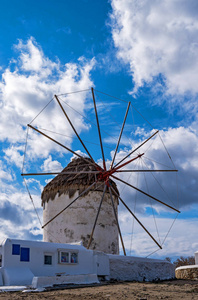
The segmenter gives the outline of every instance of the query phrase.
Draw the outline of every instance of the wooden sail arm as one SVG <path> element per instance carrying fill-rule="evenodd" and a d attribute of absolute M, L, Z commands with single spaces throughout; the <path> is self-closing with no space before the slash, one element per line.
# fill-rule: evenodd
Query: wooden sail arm
<path fill-rule="evenodd" d="M 178 172 L 178 170 L 171 170 L 173 169 L 169 170 L 166 169 L 162 170 L 151 170 L 145 169 L 147 170 L 118 170 L 115 172 L 152 172 L 150 173 L 155 172 Z"/>
<path fill-rule="evenodd" d="M 62 212 L 66 210 L 68 208 L 78 199 L 90 190 L 96 183 L 95 181 L 93 184 L 92 184 L 77 197 L 68 205 L 58 213 L 52 218 L 42 226 L 42 228 L 46 227 L 46 226 L 61 214 L 62 214 Z"/>
<path fill-rule="evenodd" d="M 92 161 L 93 163 L 94 161 L 92 157 L 84 143 L 78 134 L 70 119 L 67 114 L 59 100 L 57 95 L 55 95 L 55 97 L 60 107 L 63 112 L 69 123 L 76 135 L 79 140 L 84 148 L 88 155 Z"/>
<path fill-rule="evenodd" d="M 117 215 L 115 207 L 113 200 L 111 188 L 109 185 L 108 189 L 109 187 L 110 199 L 111 197 L 111 202 L 113 209 L 116 222 L 120 238 L 120 239 L 122 246 L 124 254 L 126 257 L 126 253 L 124 244 L 120 228 Z"/>
<path fill-rule="evenodd" d="M 130 105 L 130 103 L 129 101 L 126 112 L 122 126 L 118 140 L 116 148 L 114 154 L 110 167 L 110 169 L 112 169 L 114 162 L 117 152 L 120 142 L 121 138 L 124 128 L 125 124 L 129 109 Z"/>
<path fill-rule="evenodd" d="M 103 195 L 102 195 L 100 203 L 98 209 L 95 220 L 92 230 L 88 244 L 87 248 L 88 250 L 90 246 L 93 238 L 93 236 L 95 229 L 98 218 L 102 204 L 106 190 L 107 186 L 105 183 L 104 186 Z"/>
<path fill-rule="evenodd" d="M 96 104 L 94 92 L 93 88 L 91 88 L 93 100 L 95 113 L 97 124 L 98 131 L 100 143 L 102 155 L 103 161 L 103 167 L 106 172 L 106 165 L 104 153 L 102 141 L 100 129 L 98 116 Z"/>
<path fill-rule="evenodd" d="M 85 161 L 86 161 L 86 163 L 94 165 L 97 168 L 103 169 L 100 167 L 95 163 L 86 159 L 86 158 L 82 156 L 76 152 L 72 150 L 66 146 L 57 141 L 44 133 L 36 128 L 29 124 L 27 126 L 31 128 L 42 135 L 49 139 L 55 143 L 66 149 L 68 151 L 72 153 Z"/>
<path fill-rule="evenodd" d="M 118 165 L 128 157 L 136 151 L 146 143 L 160 131 L 158 129 L 157 131 L 142 143 L 137 147 L 133 150 L 121 160 L 113 167 L 116 167 Z"/>
<path fill-rule="evenodd" d="M 45 175 L 60 175 L 75 174 L 97 174 L 101 172 L 99 171 L 74 171 L 72 172 L 69 171 L 65 172 L 52 172 L 36 173 L 21 173 L 21 176 L 35 176 L 40 175 L 38 176 L 42 175 L 40 176 Z"/>
<path fill-rule="evenodd" d="M 166 206 L 179 213 L 180 213 L 180 211 L 173 207 L 154 197 L 143 191 L 132 185 L 117 177 L 113 175 L 110 176 L 117 180 L 129 186 L 143 194 L 162 204 Z"/>
<path fill-rule="evenodd" d="M 146 232 L 152 239 L 157 245 L 161 250 L 162 248 L 162 247 L 151 234 L 146 228 L 135 215 L 130 209 L 127 205 L 117 193 L 113 187 L 111 185 L 111 187 L 113 191 L 117 196 L 123 204 L 131 214 L 134 218 L 139 224 Z"/>

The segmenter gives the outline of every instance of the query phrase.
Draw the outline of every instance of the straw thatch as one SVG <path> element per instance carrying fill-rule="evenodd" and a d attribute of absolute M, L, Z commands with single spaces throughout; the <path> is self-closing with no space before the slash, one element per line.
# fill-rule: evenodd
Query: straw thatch
<path fill-rule="evenodd" d="M 93 183 L 96 181 L 96 174 L 92 173 L 78 173 L 81 171 L 98 171 L 97 167 L 101 168 L 96 164 L 90 164 L 91 160 L 88 158 L 84 159 L 78 158 L 72 160 L 62 171 L 62 172 L 49 182 L 45 187 L 43 191 L 41 196 L 42 200 L 42 204 L 50 199 L 53 200 L 58 193 L 58 197 L 63 194 L 68 194 L 71 198 L 78 189 L 80 194 L 86 189 Z M 102 186 L 100 180 L 91 190 L 99 191 L 103 191 L 104 186 Z M 116 184 L 110 179 L 111 184 L 119 195 Z M 60 174 L 65 172 L 76 172 L 73 174 Z"/>

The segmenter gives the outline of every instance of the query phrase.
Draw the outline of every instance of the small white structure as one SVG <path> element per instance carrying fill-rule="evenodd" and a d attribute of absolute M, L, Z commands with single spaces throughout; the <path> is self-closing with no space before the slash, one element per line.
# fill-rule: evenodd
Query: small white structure
<path fill-rule="evenodd" d="M 100 182 L 95 185 L 86 193 L 77 200 L 67 209 L 48 224 L 43 232 L 43 238 L 45 242 L 75 243 L 82 240 L 83 246 L 87 247 L 103 193 L 104 186 Z M 90 164 L 90 159 L 86 158 L 87 162 L 80 158 L 72 160 L 63 171 L 46 185 L 42 193 L 43 219 L 43 223 L 45 224 L 66 207 L 84 191 L 96 181 L 95 174 L 93 173 L 81 173 L 84 171 L 89 172 L 97 171 L 97 169 L 94 165 Z M 106 191 L 102 204 L 91 244 L 90 249 L 112 254 L 119 254 L 118 230 L 109 192 Z M 118 201 L 118 197 L 113 194 L 113 199 L 116 212 L 117 214 Z M 119 195 L 119 193 L 115 184 L 111 179 L 111 183 Z"/>
<path fill-rule="evenodd" d="M 126 281 L 146 281 L 170 279 L 174 278 L 174 266 L 170 263 L 166 261 L 133 257 L 128 257 L 116 255 L 112 255 L 87 249 L 80 245 L 41 242 L 10 239 L 6 239 L 0 247 L 0 252 L 2 263 L 0 270 L 0 286 L 30 286 L 33 288 L 52 286 L 55 284 L 85 284 L 98 283 L 101 277 L 106 280 L 112 279 Z"/>
<path fill-rule="evenodd" d="M 42 281 L 42 284 L 47 285 L 52 285 L 52 283 L 89 283 L 98 282 L 97 275 L 109 276 L 109 265 L 100 264 L 100 256 L 95 253 L 91 250 L 88 250 L 81 245 L 39 242 L 10 239 L 6 239 L 2 244 L 0 248 L 1 258 L 2 261 L 0 271 L 0 285 L 10 286 L 11 285 L 32 285 L 30 284 L 38 285 L 38 281 Z"/>
<path fill-rule="evenodd" d="M 196 251 L 195 254 L 195 265 L 198 265 L 198 251 Z"/>
<path fill-rule="evenodd" d="M 110 273 L 110 278 L 115 280 L 122 281 L 140 281 L 138 282 L 146 281 L 146 282 L 150 281 L 167 280 L 175 278 L 175 269 L 174 265 L 169 262 L 165 260 L 152 259 L 148 258 L 137 257 L 112 255 L 108 255 L 109 257 Z"/>
<path fill-rule="evenodd" d="M 195 265 L 191 265 L 181 266 L 177 268 L 176 267 L 175 274 L 177 279 L 181 279 L 194 280 L 198 280 L 198 251 L 196 252 L 195 253 Z"/>

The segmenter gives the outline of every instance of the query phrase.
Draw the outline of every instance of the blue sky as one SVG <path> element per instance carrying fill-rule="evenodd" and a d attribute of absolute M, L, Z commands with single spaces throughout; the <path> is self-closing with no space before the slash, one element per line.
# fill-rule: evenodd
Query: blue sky
<path fill-rule="evenodd" d="M 178 178 L 173 174 L 158 174 L 158 179 L 176 207 L 177 203 L 177 185 L 181 212 L 164 243 L 163 250 L 155 252 L 158 248 L 135 223 L 121 206 L 119 210 L 120 222 L 128 253 L 145 256 L 153 252 L 155 257 L 191 255 L 198 249 L 198 243 L 195 238 L 198 224 L 197 202 L 198 184 L 198 134 L 197 105 L 198 87 L 197 83 L 198 65 L 198 1 L 176 1 L 168 0 L 161 2 L 154 0 L 136 1 L 130 0 L 92 1 L 88 0 L 64 1 L 1 1 L 0 18 L 0 106 L 1 110 L 0 129 L 0 205 L 1 229 L 0 238 L 13 237 L 31 239 L 42 239 L 42 231 L 20 175 L 21 171 L 26 135 L 26 126 L 52 98 L 54 94 L 64 94 L 81 90 L 89 90 L 78 94 L 64 95 L 59 98 L 65 101 L 64 105 L 82 138 L 94 155 L 94 159 L 100 163 L 101 153 L 95 126 L 91 123 L 94 119 L 90 87 L 126 101 L 126 102 L 95 92 L 107 163 L 111 160 L 127 106 L 128 100 L 144 117 L 143 119 L 134 109 L 130 109 L 123 136 L 116 159 L 120 159 L 134 147 L 150 136 L 154 129 L 158 130 L 178 171 Z M 146 199 L 141 197 L 129 189 L 117 184 L 127 203 L 136 211 L 138 216 L 156 238 L 164 239 L 175 218 L 176 214 Z M 61 170 L 70 161 L 71 155 L 29 130 L 27 152 L 24 168 L 25 171 Z M 59 137 L 60 141 L 80 153 L 84 152 L 61 113 L 57 104 L 54 100 L 31 125 L 68 135 Z M 138 176 L 129 178 L 127 174 L 122 174 L 124 180 L 135 183 L 144 190 L 161 197 L 166 202 L 166 197 L 160 194 L 154 177 Z M 35 177 L 27 181 L 40 216 L 42 219 L 42 210 L 40 206 L 40 194 L 48 179 Z M 168 156 L 158 136 L 148 144 L 150 158 L 165 164 Z M 131 165 L 134 168 L 144 168 L 143 162 Z M 76 110 L 89 119 L 89 121 L 78 114 Z M 144 118 L 151 123 L 152 127 L 146 122 Z M 134 232 L 132 240 L 130 232 Z M 51 136 L 58 137 L 53 132 Z M 156 230 L 155 223 L 159 226 Z"/>

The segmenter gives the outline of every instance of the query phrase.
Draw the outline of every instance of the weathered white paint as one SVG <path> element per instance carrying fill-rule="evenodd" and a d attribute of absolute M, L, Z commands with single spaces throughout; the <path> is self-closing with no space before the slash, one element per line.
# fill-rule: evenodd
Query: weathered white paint
<path fill-rule="evenodd" d="M 195 254 L 195 264 L 198 265 L 198 251 L 196 251 Z"/>
<path fill-rule="evenodd" d="M 100 276 L 104 276 L 107 281 L 109 278 L 110 272 L 109 259 L 108 255 L 102 252 L 100 252 L 94 251 L 94 255 L 95 261 L 97 265 L 97 275 Z"/>
<path fill-rule="evenodd" d="M 0 286 L 0 292 L 8 292 L 19 291 L 24 292 L 25 290 L 26 288 L 27 290 L 27 286 Z M 31 291 L 33 291 L 32 288 Z M 43 291 L 45 290 L 44 288 Z"/>
<path fill-rule="evenodd" d="M 180 270 L 191 269 L 198 269 L 198 265 L 187 265 L 185 266 L 181 266 L 177 268 L 176 269 L 176 270 Z"/>
<path fill-rule="evenodd" d="M 165 280 L 175 278 L 175 269 L 174 265 L 167 261 L 153 259 L 143 258 L 126 256 L 111 255 L 107 255 L 109 256 L 110 270 L 110 278 L 112 279 L 126 281 L 144 281 Z"/>
<path fill-rule="evenodd" d="M 32 283 L 32 288 L 47 287 L 55 285 L 66 284 L 91 284 L 100 283 L 96 274 L 82 274 L 80 275 L 64 275 L 59 277 L 55 276 L 50 276 L 34 277 Z"/>
<path fill-rule="evenodd" d="M 81 197 L 70 207 L 62 213 L 45 227 L 44 234 L 44 242 L 52 242 L 71 243 L 81 241 L 86 248 L 87 246 L 94 223 L 102 195 L 102 191 L 90 191 L 87 195 Z M 105 252 L 103 253 L 119 254 L 118 237 L 118 231 L 109 193 L 106 193 L 102 204 L 90 249 Z M 54 200 L 50 200 L 44 204 L 43 219 L 44 224 L 68 205 L 79 195 L 78 189 L 70 199 L 68 194 L 63 194 L 60 196 L 56 195 Z M 117 213 L 117 200 L 114 200 L 115 207 Z"/>
<path fill-rule="evenodd" d="M 92 250 L 88 250 L 82 246 L 78 245 L 67 244 L 53 243 L 49 243 L 30 241 L 18 240 L 10 239 L 6 239 L 2 245 L 2 267 L 0 268 L 0 272 L 2 275 L 3 281 L 3 285 L 27 285 L 31 284 L 34 276 L 40 277 L 41 276 L 57 276 L 57 274 L 68 275 L 91 274 L 97 274 L 97 261 L 96 256 Z M 59 251 L 73 251 L 78 252 L 78 264 L 60 264 L 58 259 Z M 28 262 L 20 261 L 20 255 L 12 255 L 12 244 L 18 244 L 21 248 L 26 247 L 30 249 L 30 259 Z M 44 265 L 44 255 L 48 254 L 52 255 L 52 265 Z"/>

